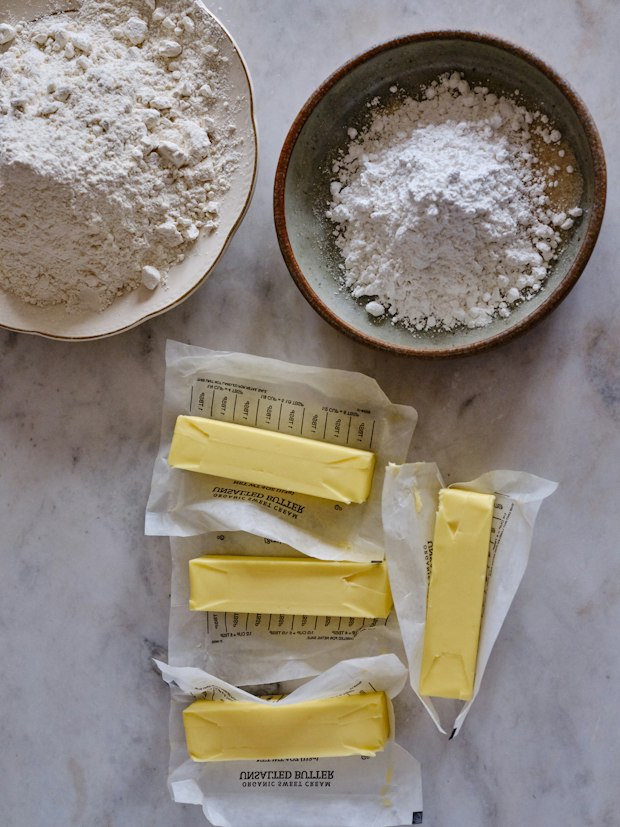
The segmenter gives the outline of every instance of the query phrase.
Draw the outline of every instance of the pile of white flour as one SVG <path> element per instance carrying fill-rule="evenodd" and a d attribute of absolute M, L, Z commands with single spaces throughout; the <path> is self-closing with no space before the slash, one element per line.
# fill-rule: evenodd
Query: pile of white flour
<path fill-rule="evenodd" d="M 201 231 L 212 232 L 218 225 L 219 198 L 226 192 L 237 161 L 236 140 L 227 101 L 226 58 L 220 54 L 221 32 L 202 9 L 190 0 L 84 0 L 78 12 L 53 15 L 31 23 L 0 26 L 0 42 L 5 44 L 0 55 L 0 287 L 35 305 L 64 304 L 68 310 L 102 310 L 120 294 L 142 285 L 155 289 L 173 264 L 180 261 Z"/>
<path fill-rule="evenodd" d="M 457 326 L 483 327 L 496 316 L 508 317 L 512 305 L 539 292 L 562 240 L 561 231 L 570 229 L 581 211 L 577 206 L 565 212 L 552 210 L 549 197 L 564 166 L 569 174 L 574 170 L 563 161 L 564 150 L 557 151 L 557 163 L 541 169 L 531 145 L 532 134 L 544 145 L 556 146 L 562 137 L 539 112 L 532 113 L 511 99 L 497 96 L 484 87 L 471 88 L 461 74 L 453 72 L 427 86 L 420 101 L 408 97 L 383 110 L 374 99 L 370 123 L 361 133 L 349 128 L 350 144 L 331 169 L 338 176 L 331 184 L 332 202 L 326 215 L 336 224 L 335 241 L 343 256 L 342 283 L 356 298 L 372 297 L 365 307 L 368 313 L 379 318 L 385 314 L 413 330 L 452 329 Z"/>

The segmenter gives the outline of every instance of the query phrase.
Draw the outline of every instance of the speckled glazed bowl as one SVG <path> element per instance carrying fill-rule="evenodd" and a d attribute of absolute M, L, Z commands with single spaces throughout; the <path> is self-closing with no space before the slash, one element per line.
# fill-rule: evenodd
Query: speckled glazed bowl
<path fill-rule="evenodd" d="M 315 310 L 339 330 L 370 346 L 405 355 L 440 357 L 475 353 L 506 341 L 534 325 L 552 311 L 573 287 L 589 259 L 598 235 L 604 211 L 606 188 L 606 173 L 604 155 L 598 131 L 585 105 L 570 87 L 542 61 L 518 47 L 492 37 L 475 33 L 444 31 L 416 34 L 380 45 L 350 61 L 329 77 L 305 104 L 290 129 L 281 152 L 275 180 L 274 205 L 276 229 L 281 250 L 296 284 Z M 333 241 L 333 224 L 323 215 L 330 199 L 331 161 L 348 143 L 347 129 L 352 126 L 360 128 L 368 118 L 368 102 L 376 96 L 386 99 L 393 83 L 415 97 L 421 84 L 427 84 L 446 71 L 463 71 L 468 79 L 491 87 L 493 91 L 510 93 L 519 88 L 520 99 L 531 109 L 543 111 L 558 127 L 574 153 L 584 182 L 580 206 L 585 212 L 565 243 L 540 293 L 514 307 L 508 319 L 497 318 L 485 328 L 413 333 L 386 318 L 374 319 L 364 310 L 365 301 L 355 300 L 348 291 L 340 290 L 337 282 L 340 254 Z"/>
<path fill-rule="evenodd" d="M 214 269 L 239 226 L 250 204 L 256 179 L 258 147 L 257 131 L 254 116 L 253 92 L 249 73 L 241 52 L 229 33 L 200 1 L 195 2 L 210 16 L 223 33 L 221 49 L 227 58 L 230 97 L 236 102 L 232 114 L 241 146 L 237 169 L 228 191 L 221 200 L 220 222 L 216 231 L 211 234 L 202 233 L 182 263 L 173 265 L 168 274 L 168 284 L 152 291 L 142 287 L 118 297 L 111 305 L 101 312 L 86 311 L 67 313 L 62 305 L 42 307 L 30 305 L 0 289 L 0 326 L 14 331 L 32 333 L 56 339 L 79 341 L 101 338 L 120 333 L 179 305 L 200 287 Z M 52 13 L 76 11 L 80 0 L 6 0 L 0 3 L 0 23 L 35 19 Z"/>

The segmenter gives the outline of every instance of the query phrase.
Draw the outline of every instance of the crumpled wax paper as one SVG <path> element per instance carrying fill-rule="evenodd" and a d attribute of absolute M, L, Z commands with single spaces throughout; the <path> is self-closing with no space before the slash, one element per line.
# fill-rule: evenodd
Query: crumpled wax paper
<path fill-rule="evenodd" d="M 272 703 L 196 668 L 172 666 L 156 661 L 171 689 L 170 735 L 171 749 L 169 785 L 174 801 L 201 805 L 208 820 L 217 827 L 237 827 L 241 824 L 250 824 L 254 827 L 388 827 L 422 822 L 422 800 L 420 764 L 395 742 L 393 710 L 390 703 L 391 735 L 385 749 L 373 757 L 355 756 L 331 758 L 212 762 L 194 762 L 188 758 L 181 711 L 196 698 L 201 698 Z M 391 700 L 406 684 L 407 670 L 394 654 L 343 661 L 298 687 L 275 703 L 286 704 L 350 694 L 384 691 Z"/>

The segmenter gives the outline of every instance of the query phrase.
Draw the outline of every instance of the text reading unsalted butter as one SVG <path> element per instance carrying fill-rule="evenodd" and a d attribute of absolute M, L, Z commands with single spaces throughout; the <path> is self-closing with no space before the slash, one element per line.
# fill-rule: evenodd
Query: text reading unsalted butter
<path fill-rule="evenodd" d="M 186 415 L 180 415 L 177 419 L 168 459 L 170 465 L 181 469 L 283 489 L 346 503 L 361 503 L 367 500 L 370 492 L 376 456 L 368 451 L 227 422 Z"/>
<path fill-rule="evenodd" d="M 420 678 L 420 694 L 424 695 L 468 700 L 472 697 L 475 675 L 491 529 L 495 497 L 491 495 L 451 488 L 439 491 L 439 503 L 434 532 L 431 574 L 428 592 L 424 645 Z"/>
<path fill-rule="evenodd" d="M 374 618 L 386 618 L 392 607 L 392 596 L 385 562 L 367 563 L 328 561 L 306 558 L 255 557 L 230 555 L 214 555 L 195 558 L 189 562 L 190 588 L 190 610 L 267 614 L 302 615 Z"/>
<path fill-rule="evenodd" d="M 355 755 L 371 756 L 383 750 L 390 733 L 389 711 L 387 697 L 382 691 L 366 694 L 349 695 L 289 704 L 207 700 L 197 700 L 182 712 L 189 755 L 194 761 L 221 761 L 267 759 L 328 757 Z"/>

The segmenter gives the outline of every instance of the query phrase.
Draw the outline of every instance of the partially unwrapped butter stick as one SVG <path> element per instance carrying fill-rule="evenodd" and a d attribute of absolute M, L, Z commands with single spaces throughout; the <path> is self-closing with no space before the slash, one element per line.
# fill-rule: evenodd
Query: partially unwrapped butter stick
<path fill-rule="evenodd" d="M 373 692 L 366 694 L 353 694 L 283 705 L 280 700 L 269 703 L 201 699 L 193 702 L 183 712 L 184 727 L 189 755 L 193 761 L 219 761 L 333 757 L 356 755 L 372 756 L 383 750 L 390 734 L 388 699 L 384 692 Z"/>
<path fill-rule="evenodd" d="M 489 656 L 527 565 L 535 520 L 542 501 L 557 489 L 556 483 L 526 473 L 500 470 L 487 473 L 469 482 L 457 483 L 445 488 L 437 466 L 433 462 L 388 466 L 383 490 L 382 509 L 388 567 L 395 607 L 409 664 L 411 685 L 441 732 L 445 732 L 430 697 L 448 697 L 466 701 L 457 716 L 451 731 L 451 738 L 457 734 L 479 689 Z"/>
<path fill-rule="evenodd" d="M 474 682 L 495 499 L 494 495 L 449 488 L 440 490 L 433 537 L 431 575 L 428 589 L 424 646 L 420 675 L 420 695 L 466 700 L 471 700 L 474 689 Z"/>
<path fill-rule="evenodd" d="M 376 456 L 369 451 L 239 424 L 189 415 L 180 415 L 177 419 L 168 459 L 169 465 L 182 469 L 291 491 L 346 503 L 363 503 L 369 498 Z"/>
<path fill-rule="evenodd" d="M 373 563 L 322 560 L 307 558 L 231 555 L 206 555 L 189 560 L 190 599 L 189 609 L 195 611 L 232 612 L 265 615 L 301 615 L 370 618 L 387 618 L 393 605 L 385 561 Z"/>

